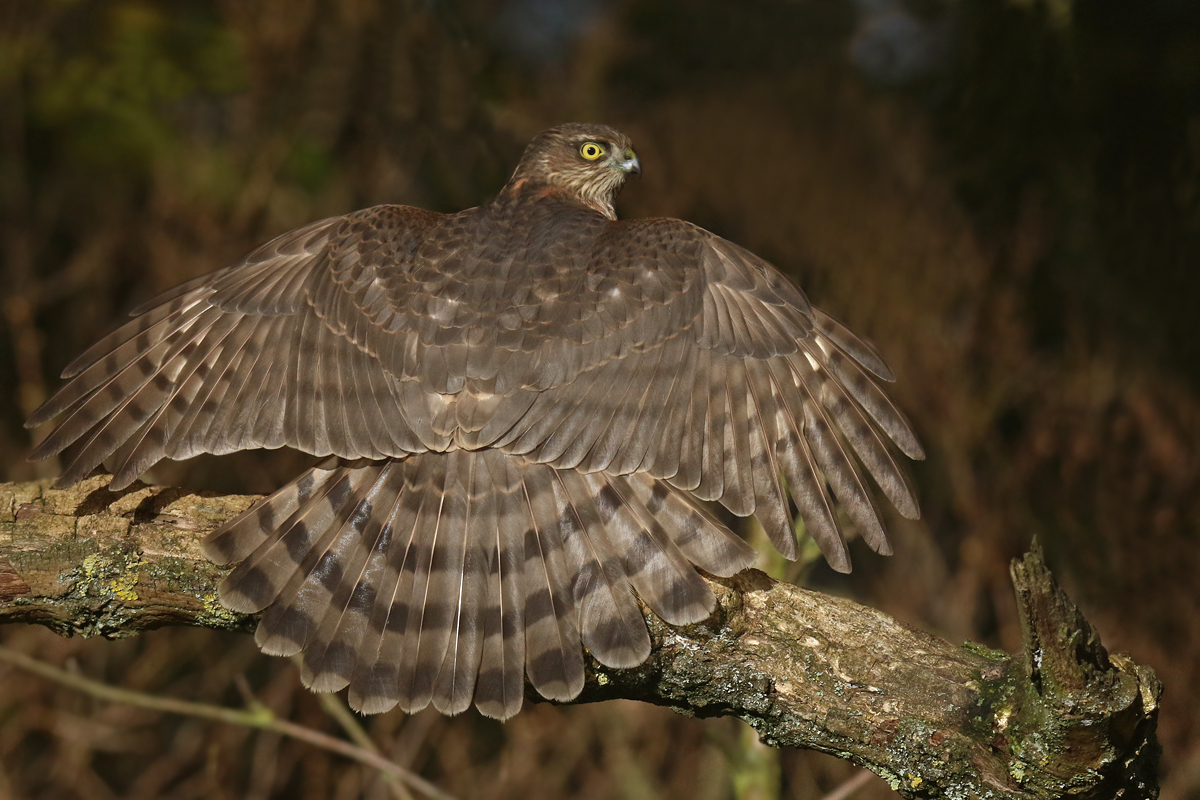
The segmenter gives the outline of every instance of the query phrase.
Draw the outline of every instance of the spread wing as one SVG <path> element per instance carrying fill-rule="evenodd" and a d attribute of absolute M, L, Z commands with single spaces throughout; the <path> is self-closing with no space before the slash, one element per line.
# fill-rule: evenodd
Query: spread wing
<path fill-rule="evenodd" d="M 599 363 L 618 363 L 625 345 L 595 318 L 611 311 L 584 288 L 594 234 L 608 222 L 591 212 L 505 214 L 488 207 L 447 216 L 403 206 L 380 206 L 314 223 L 278 237 L 229 268 L 182 285 L 133 312 L 136 318 L 92 346 L 62 372 L 69 382 L 29 417 L 29 428 L 59 417 L 59 425 L 32 453 L 34 460 L 63 453 L 62 485 L 78 481 L 107 459 L 114 468 L 113 489 L 121 489 L 160 459 L 287 445 L 317 455 L 377 459 L 453 449 L 486 447 L 527 412 L 541 390 L 570 383 Z M 641 315 L 624 334 L 656 341 L 673 318 L 652 311 Z M 595 336 L 579 334 L 583 323 Z"/>
<path fill-rule="evenodd" d="M 283 235 L 254 251 L 237 265 L 182 285 L 133 312 L 136 318 L 91 347 L 64 370 L 63 377 L 72 379 L 28 419 L 30 428 L 61 415 L 59 426 L 32 454 L 33 459 L 64 453 L 63 484 L 74 483 L 111 456 L 114 465 L 113 489 L 122 488 L 163 457 L 184 459 L 203 452 L 225 453 L 248 448 L 291 446 L 311 453 L 374 458 L 422 451 L 427 448 L 403 414 L 404 387 L 364 345 L 368 328 L 383 334 L 392 329 L 399 310 L 381 285 L 386 273 L 411 263 L 424 235 L 443 215 L 404 206 L 379 206 L 345 216 L 319 221 Z"/>
<path fill-rule="evenodd" d="M 523 416 L 490 444 L 553 466 L 622 474 L 643 471 L 707 500 L 717 500 L 737 515 L 757 514 L 778 550 L 794 558 L 795 544 L 786 498 L 790 495 L 832 567 L 845 571 L 850 568 L 835 508 L 841 504 L 869 544 L 879 552 L 890 552 L 866 472 L 906 518 L 920 515 L 913 490 L 888 440 L 913 459 L 923 458 L 922 449 L 908 422 L 878 385 L 893 378 L 877 353 L 829 316 L 811 306 L 801 292 L 771 265 L 737 246 L 688 223 L 666 219 L 617 222 L 598 240 L 587 272 L 592 301 L 579 311 L 581 322 L 561 339 L 578 342 L 592 360 L 571 380 L 539 391 Z"/>
<path fill-rule="evenodd" d="M 790 494 L 833 567 L 849 569 L 834 507 L 840 502 L 873 548 L 887 552 L 886 539 L 862 465 L 905 516 L 917 516 L 916 500 L 887 440 L 914 459 L 923 455 L 910 426 L 877 384 L 892 378 L 877 353 L 808 302 L 799 290 L 762 259 L 693 225 L 675 220 L 608 221 L 597 215 L 544 202 L 515 215 L 489 206 L 448 217 L 408 207 L 382 206 L 311 224 L 265 244 L 236 266 L 184 285 L 135 312 L 138 317 L 92 347 L 63 372 L 70 381 L 29 419 L 31 427 L 61 415 L 60 425 L 35 451 L 34 458 L 65 453 L 64 483 L 74 482 L 111 457 L 118 489 L 160 459 L 287 445 L 318 455 L 378 459 L 423 452 L 496 447 L 539 463 L 617 475 L 645 472 L 741 515 L 756 513 L 782 554 L 793 556 L 796 548 L 786 499 Z"/>

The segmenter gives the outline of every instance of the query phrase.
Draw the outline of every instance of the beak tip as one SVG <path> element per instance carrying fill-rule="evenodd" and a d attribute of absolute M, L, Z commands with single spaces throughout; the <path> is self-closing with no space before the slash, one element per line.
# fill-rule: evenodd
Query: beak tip
<path fill-rule="evenodd" d="M 631 148 L 627 148 L 623 153 L 624 159 L 620 164 L 621 169 L 627 174 L 641 175 L 641 167 L 639 159 Z"/>

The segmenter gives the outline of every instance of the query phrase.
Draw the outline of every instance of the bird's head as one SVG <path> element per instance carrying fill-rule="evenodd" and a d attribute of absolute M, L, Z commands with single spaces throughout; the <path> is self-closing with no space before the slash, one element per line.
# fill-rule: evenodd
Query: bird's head
<path fill-rule="evenodd" d="M 640 174 L 640 165 L 627 136 L 606 125 L 571 123 L 547 130 L 537 135 L 527 147 L 509 184 L 513 189 L 522 185 L 539 186 L 564 191 L 570 196 L 614 220 L 613 200 L 629 174 Z"/>

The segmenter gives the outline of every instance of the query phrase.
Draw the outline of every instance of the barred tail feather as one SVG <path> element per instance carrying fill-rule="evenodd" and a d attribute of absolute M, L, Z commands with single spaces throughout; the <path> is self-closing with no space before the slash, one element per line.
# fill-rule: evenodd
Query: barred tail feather
<path fill-rule="evenodd" d="M 474 702 L 483 714 L 504 720 L 521 709 L 526 678 L 543 697 L 564 702 L 577 696 L 584 684 L 583 646 L 606 667 L 629 667 L 644 661 L 651 645 L 637 598 L 673 625 L 696 622 L 711 613 L 715 599 L 695 567 L 716 575 L 731 575 L 751 564 L 755 553 L 688 494 L 644 473 L 620 476 L 558 469 L 494 450 L 430 453 L 384 462 L 328 460 L 209 536 L 205 553 L 217 563 L 241 562 L 221 586 L 222 601 L 239 612 L 265 611 L 255 636 L 265 651 L 280 654 L 303 652 L 303 682 L 319 692 L 350 688 L 351 705 L 369 713 L 397 706 L 412 712 L 431 704 L 444 713 L 459 713 Z"/>
<path fill-rule="evenodd" d="M 488 592 L 484 607 L 483 646 L 474 700 L 481 713 L 492 718 L 505 719 L 520 711 L 524 695 L 525 651 L 525 630 L 523 584 L 525 562 L 523 541 L 526 519 L 523 492 L 518 492 L 519 484 L 513 477 L 509 462 L 505 460 L 489 465 L 489 470 L 495 470 L 493 477 L 496 527 L 482 531 L 488 537 Z"/>

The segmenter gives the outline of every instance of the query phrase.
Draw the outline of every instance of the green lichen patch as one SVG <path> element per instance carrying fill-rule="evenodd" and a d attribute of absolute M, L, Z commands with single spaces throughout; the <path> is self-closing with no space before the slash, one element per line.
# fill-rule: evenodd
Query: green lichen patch
<path fill-rule="evenodd" d="M 113 599 L 126 603 L 134 603 L 140 600 L 137 588 L 145 562 L 136 548 L 119 545 L 111 548 L 107 548 L 86 557 L 75 571 L 76 579 L 74 584 L 76 592 L 92 598 Z"/>
<path fill-rule="evenodd" d="M 996 650 L 975 642 L 968 641 L 963 643 L 961 647 L 964 651 L 992 661 L 1005 661 L 1009 659 L 1010 655 L 1004 651 Z"/>
<path fill-rule="evenodd" d="M 203 613 L 197 617 L 196 624 L 202 627 L 216 629 L 241 630 L 250 629 L 253 625 L 253 618 L 241 613 L 231 611 L 222 605 L 216 592 L 210 592 L 201 596 Z"/>

